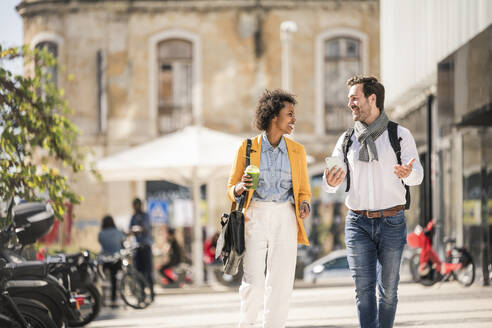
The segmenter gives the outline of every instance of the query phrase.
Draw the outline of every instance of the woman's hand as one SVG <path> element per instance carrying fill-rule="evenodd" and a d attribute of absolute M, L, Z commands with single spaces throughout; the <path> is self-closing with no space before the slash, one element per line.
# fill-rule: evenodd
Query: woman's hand
<path fill-rule="evenodd" d="M 248 189 L 248 187 L 252 186 L 252 182 L 251 184 L 252 179 L 250 176 L 245 173 L 244 173 L 240 182 L 238 182 L 235 186 L 234 193 L 236 197 L 238 197 L 243 194 L 242 193 Z"/>
<path fill-rule="evenodd" d="M 300 217 L 301 219 L 305 219 L 309 214 L 310 213 L 310 209 L 307 203 L 306 202 L 302 202 L 300 208 Z"/>

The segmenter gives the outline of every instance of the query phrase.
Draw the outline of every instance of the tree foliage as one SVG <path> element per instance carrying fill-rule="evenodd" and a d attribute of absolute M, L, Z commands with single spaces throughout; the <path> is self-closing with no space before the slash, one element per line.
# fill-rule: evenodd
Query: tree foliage
<path fill-rule="evenodd" d="M 50 200 L 58 218 L 62 218 L 65 202 L 79 203 L 81 199 L 69 185 L 73 182 L 66 175 L 73 177 L 77 172 L 84 170 L 85 152 L 77 143 L 78 131 L 68 118 L 72 111 L 63 97 L 64 91 L 52 83 L 49 67 L 58 67 L 55 58 L 46 50 L 30 48 L 26 46 L 16 48 L 2 49 L 0 44 L 0 62 L 17 60 L 23 58 L 25 68 L 31 68 L 29 74 L 15 75 L 7 69 L 0 67 L 0 200 L 6 200 L 14 196 L 18 196 L 26 200 Z"/>

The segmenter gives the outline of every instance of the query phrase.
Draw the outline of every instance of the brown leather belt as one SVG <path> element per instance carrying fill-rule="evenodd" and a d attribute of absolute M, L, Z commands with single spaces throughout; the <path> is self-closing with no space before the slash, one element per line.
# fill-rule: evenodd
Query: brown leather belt
<path fill-rule="evenodd" d="M 399 205 L 394 207 L 383 210 L 376 211 L 360 210 L 351 210 L 356 214 L 365 216 L 369 218 L 378 218 L 392 216 L 396 216 L 398 212 L 404 209 L 404 205 Z"/>

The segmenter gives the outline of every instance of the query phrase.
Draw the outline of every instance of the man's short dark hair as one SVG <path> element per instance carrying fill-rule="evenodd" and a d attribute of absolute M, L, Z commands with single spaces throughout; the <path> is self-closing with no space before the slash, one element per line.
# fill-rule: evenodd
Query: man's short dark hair
<path fill-rule="evenodd" d="M 268 128 L 272 119 L 276 116 L 278 116 L 281 110 L 285 106 L 284 102 L 288 102 L 294 105 L 297 103 L 295 99 L 295 95 L 283 90 L 278 89 L 273 91 L 266 90 L 262 95 L 259 100 L 256 108 L 255 119 L 255 125 L 258 130 L 262 131 L 266 131 Z"/>
<path fill-rule="evenodd" d="M 132 203 L 134 207 L 135 206 L 141 206 L 142 202 L 141 202 L 140 198 L 135 198 Z"/>
<path fill-rule="evenodd" d="M 376 105 L 382 113 L 384 109 L 385 87 L 379 82 L 377 78 L 372 76 L 368 77 L 364 76 L 353 76 L 347 80 L 347 86 L 351 87 L 351 86 L 359 84 L 363 84 L 363 92 L 365 97 L 367 98 L 374 93 L 376 96 Z"/>
<path fill-rule="evenodd" d="M 137 211 L 141 211 L 142 209 L 142 202 L 140 198 L 135 198 L 132 203 L 133 207 L 134 210 Z"/>

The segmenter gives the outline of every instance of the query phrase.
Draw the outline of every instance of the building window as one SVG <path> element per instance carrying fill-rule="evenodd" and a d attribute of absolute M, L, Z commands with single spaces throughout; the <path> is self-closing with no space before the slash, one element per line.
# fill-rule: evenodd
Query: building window
<path fill-rule="evenodd" d="M 158 43 L 157 49 L 158 73 L 158 126 L 160 134 L 170 133 L 191 124 L 192 122 L 192 101 L 193 73 L 192 56 L 193 46 L 191 42 L 178 39 L 169 39 Z"/>
<path fill-rule="evenodd" d="M 347 106 L 347 90 L 346 83 L 347 79 L 354 75 L 358 75 L 362 73 L 361 47 L 361 41 L 355 38 L 343 37 L 339 37 L 329 39 L 324 41 L 323 50 L 324 65 L 323 76 L 323 93 L 324 115 L 324 123 L 325 133 L 330 134 L 337 134 L 341 131 L 345 130 L 353 124 L 351 114 Z"/>
<path fill-rule="evenodd" d="M 48 41 L 44 41 L 36 44 L 36 48 L 39 49 L 44 49 L 48 52 L 56 59 L 57 59 L 58 55 L 58 45 L 54 42 Z M 55 87 L 58 87 L 57 74 L 57 65 L 53 66 L 47 67 L 43 67 L 43 74 L 45 74 L 49 77 L 47 81 L 40 81 L 43 83 L 49 82 L 53 83 Z"/>

